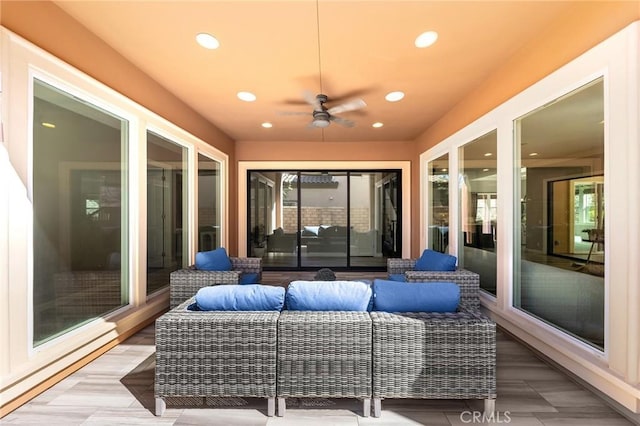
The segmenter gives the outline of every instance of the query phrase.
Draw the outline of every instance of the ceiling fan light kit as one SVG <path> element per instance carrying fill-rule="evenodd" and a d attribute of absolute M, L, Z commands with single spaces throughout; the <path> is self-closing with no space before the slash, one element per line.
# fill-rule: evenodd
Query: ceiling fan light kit
<path fill-rule="evenodd" d="M 329 113 L 323 110 L 319 111 L 313 111 L 313 119 L 311 123 L 312 127 L 323 128 L 328 127 L 330 123 L 330 117 Z"/>

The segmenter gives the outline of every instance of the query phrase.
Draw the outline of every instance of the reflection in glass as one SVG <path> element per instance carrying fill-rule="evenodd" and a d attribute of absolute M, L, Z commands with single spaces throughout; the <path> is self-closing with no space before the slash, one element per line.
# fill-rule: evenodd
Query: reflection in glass
<path fill-rule="evenodd" d="M 127 245 L 128 237 L 127 214 L 127 148 L 128 122 L 110 113 L 36 79 L 34 83 L 33 138 L 33 211 L 34 215 L 33 244 L 33 343 L 37 346 L 94 318 L 102 316 L 129 303 L 129 285 L 127 278 Z"/>
<path fill-rule="evenodd" d="M 460 240 L 459 247 L 462 247 L 459 258 L 459 266 L 479 274 L 481 288 L 496 296 L 496 264 L 497 194 L 497 131 L 495 130 L 459 148 L 459 165 L 460 233 Z"/>
<path fill-rule="evenodd" d="M 148 131 L 147 136 L 147 295 L 161 288 L 168 286 L 170 273 L 182 267 L 185 248 L 187 227 L 185 199 L 186 189 L 186 148 L 180 146 L 167 139 Z"/>
<path fill-rule="evenodd" d="M 219 201 L 221 188 L 220 187 L 220 163 L 202 154 L 198 154 L 198 196 L 197 200 L 198 224 L 198 251 L 209 251 L 221 246 L 220 239 L 220 228 L 221 222 Z"/>
<path fill-rule="evenodd" d="M 518 226 L 514 283 L 514 306 L 519 308 L 564 331 L 599 348 L 604 347 L 604 320 L 605 228 L 604 205 L 605 198 L 604 165 L 604 116 L 603 79 L 598 79 L 516 120 L 518 168 L 516 176 L 517 214 L 515 221 Z"/>
<path fill-rule="evenodd" d="M 427 203 L 429 223 L 428 226 L 428 248 L 440 252 L 444 253 L 448 251 L 449 239 L 449 189 L 448 153 L 428 163 L 428 198 Z"/>

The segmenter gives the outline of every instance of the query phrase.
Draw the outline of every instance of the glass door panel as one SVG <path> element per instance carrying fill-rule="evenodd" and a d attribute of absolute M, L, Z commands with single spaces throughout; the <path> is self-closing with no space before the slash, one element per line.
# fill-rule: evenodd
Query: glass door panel
<path fill-rule="evenodd" d="M 389 181 L 385 173 L 365 173 L 351 172 L 350 180 L 350 266 L 359 267 L 386 266 L 386 258 L 382 258 L 383 225 L 396 219 L 395 215 L 387 214 L 382 190 L 384 183 Z M 395 199 L 391 204 L 395 205 Z"/>
<path fill-rule="evenodd" d="M 347 250 L 349 246 L 348 217 L 348 180 L 346 172 L 312 172 L 304 171 L 299 174 L 300 200 L 300 207 L 301 263 L 301 267 L 347 267 Z"/>

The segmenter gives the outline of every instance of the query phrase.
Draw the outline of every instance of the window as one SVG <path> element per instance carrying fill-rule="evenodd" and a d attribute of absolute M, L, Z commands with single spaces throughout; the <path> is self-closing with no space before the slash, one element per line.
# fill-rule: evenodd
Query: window
<path fill-rule="evenodd" d="M 449 173 L 448 169 L 449 155 L 445 154 L 428 163 L 428 183 L 427 181 L 428 195 L 427 205 L 428 211 L 428 248 L 442 253 L 448 252 L 449 240 Z"/>
<path fill-rule="evenodd" d="M 169 285 L 169 273 L 182 267 L 186 244 L 187 223 L 186 204 L 187 184 L 186 173 L 187 169 L 186 160 L 187 149 L 167 139 L 147 130 L 147 295 Z"/>
<path fill-rule="evenodd" d="M 127 248 L 128 238 L 127 205 L 127 154 L 128 122 L 121 118 L 76 96 L 42 81 L 34 79 L 33 122 L 33 309 L 34 316 L 33 345 L 37 346 L 94 318 L 104 315 L 129 303 L 129 284 L 127 278 Z"/>
<path fill-rule="evenodd" d="M 515 250 L 514 306 L 598 348 L 604 348 L 604 315 L 605 229 L 604 204 L 606 183 L 604 179 L 604 80 L 600 78 L 516 120 L 517 150 L 515 185 L 517 189 L 516 222 L 521 230 Z"/>
<path fill-rule="evenodd" d="M 221 246 L 221 209 L 220 200 L 221 188 L 220 163 L 203 154 L 198 153 L 198 196 L 197 201 L 198 205 L 197 209 L 198 215 L 198 251 L 207 251 L 212 250 Z"/>
<path fill-rule="evenodd" d="M 459 148 L 459 215 L 460 221 L 459 266 L 480 274 L 480 288 L 496 296 L 496 270 L 497 260 L 496 256 L 497 204 L 497 131 L 493 130 Z"/>

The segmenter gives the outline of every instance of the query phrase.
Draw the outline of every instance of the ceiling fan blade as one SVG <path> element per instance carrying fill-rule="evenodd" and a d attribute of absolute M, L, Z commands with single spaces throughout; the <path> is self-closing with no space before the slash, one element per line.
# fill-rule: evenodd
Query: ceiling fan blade
<path fill-rule="evenodd" d="M 329 120 L 334 121 L 339 124 L 345 127 L 354 127 L 355 125 L 355 123 L 353 121 L 339 117 L 333 116 L 331 116 Z"/>
<path fill-rule="evenodd" d="M 329 108 L 328 110 L 329 114 L 339 114 L 344 112 L 356 110 L 365 107 L 366 103 L 361 99 L 354 99 L 348 102 Z"/>
<path fill-rule="evenodd" d="M 302 95 L 304 100 L 313 107 L 315 111 L 322 111 L 322 106 L 319 99 L 309 91 L 304 91 Z"/>
<path fill-rule="evenodd" d="M 348 92 L 337 95 L 332 95 L 330 100 L 335 103 L 338 103 L 352 99 L 362 97 L 370 93 L 376 89 L 375 87 L 367 87 L 365 88 L 355 89 Z M 327 93 L 333 93 L 331 90 L 325 89 Z"/>

